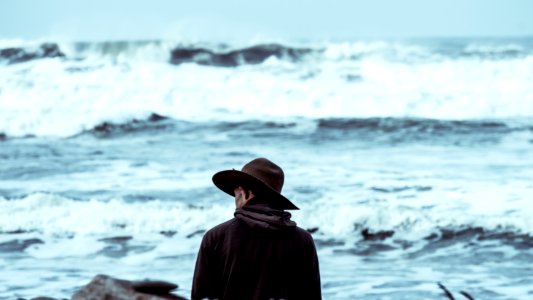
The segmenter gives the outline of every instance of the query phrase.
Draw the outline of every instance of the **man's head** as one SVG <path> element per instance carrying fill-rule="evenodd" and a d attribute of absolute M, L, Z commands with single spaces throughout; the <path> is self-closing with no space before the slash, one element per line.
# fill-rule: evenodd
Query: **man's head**
<path fill-rule="evenodd" d="M 281 193 L 284 181 L 284 174 L 281 168 L 269 160 L 264 158 L 257 158 L 244 165 L 241 171 L 235 170 L 227 170 L 216 173 L 213 177 L 213 181 L 216 186 L 223 191 L 235 197 L 237 207 L 241 207 L 255 196 L 259 196 L 265 199 L 274 206 L 281 209 L 299 209 L 291 201 L 284 197 Z M 241 202 L 245 203 L 239 206 Z"/>
<path fill-rule="evenodd" d="M 252 190 L 247 189 L 240 186 L 239 186 L 234 189 L 235 202 L 236 208 L 240 208 L 247 204 L 251 199 L 255 196 Z"/>

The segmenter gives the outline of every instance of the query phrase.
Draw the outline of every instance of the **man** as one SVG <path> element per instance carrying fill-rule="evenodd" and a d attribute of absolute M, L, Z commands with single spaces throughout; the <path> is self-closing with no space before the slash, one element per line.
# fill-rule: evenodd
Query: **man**
<path fill-rule="evenodd" d="M 265 158 L 257 158 L 245 165 L 241 170 L 227 170 L 216 173 L 213 177 L 214 184 L 223 191 L 235 197 L 236 208 L 234 218 L 211 229 L 204 235 L 199 251 L 194 274 L 191 297 L 193 300 L 202 299 L 236 300 L 303 299 L 309 300 L 321 299 L 321 291 L 318 259 L 313 239 L 308 232 L 296 226 L 296 223 L 290 220 L 291 214 L 283 210 L 299 209 L 280 193 L 285 179 L 281 168 Z"/>

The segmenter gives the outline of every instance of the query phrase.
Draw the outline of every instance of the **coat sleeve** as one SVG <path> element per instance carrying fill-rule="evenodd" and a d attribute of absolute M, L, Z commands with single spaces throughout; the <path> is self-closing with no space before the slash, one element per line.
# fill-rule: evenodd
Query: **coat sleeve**
<path fill-rule="evenodd" d="M 321 293 L 321 285 L 319 265 L 318 257 L 315 245 L 311 236 L 308 248 L 310 252 L 309 255 L 310 259 L 309 264 L 309 269 L 307 281 L 308 281 L 308 288 L 307 290 L 308 294 L 306 299 L 322 300 Z"/>
<path fill-rule="evenodd" d="M 214 298 L 212 294 L 213 293 L 215 281 L 214 280 L 214 271 L 212 251 L 210 239 L 208 233 L 203 237 L 197 257 L 193 279 L 191 293 L 191 300 L 212 299 Z"/>

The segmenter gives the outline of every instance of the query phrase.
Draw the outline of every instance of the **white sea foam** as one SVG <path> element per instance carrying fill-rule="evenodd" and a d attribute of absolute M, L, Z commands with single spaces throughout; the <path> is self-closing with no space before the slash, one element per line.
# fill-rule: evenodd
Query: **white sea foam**
<path fill-rule="evenodd" d="M 475 43 L 467 45 L 464 50 L 465 53 L 472 53 L 499 54 L 503 54 L 507 52 L 521 52 L 525 50 L 522 46 L 515 44 L 494 45 L 490 45 Z"/>
<path fill-rule="evenodd" d="M 28 47 L 36 47 L 40 44 L 45 42 L 47 41 L 41 40 L 30 40 L 18 38 L 14 38 L 8 39 L 3 38 L 1 39 L 0 40 L 0 49 L 8 48 L 12 48 L 23 47 L 21 48 Z"/>
<path fill-rule="evenodd" d="M 235 68 L 222 68 L 192 64 L 170 65 L 163 58 L 171 46 L 157 46 L 149 44 L 128 48 L 111 58 L 105 55 L 89 55 L 82 61 L 57 58 L 40 60 L 0 67 L 0 131 L 10 136 L 36 135 L 41 136 L 71 136 L 107 121 L 119 123 L 145 118 L 153 112 L 182 120 L 194 121 L 258 119 L 352 117 L 417 117 L 443 119 L 484 119 L 526 117 L 533 117 L 533 56 L 495 60 L 460 58 L 432 59 L 414 63 L 392 60 L 379 52 L 388 49 L 407 57 L 428 51 L 418 46 L 411 47 L 378 43 L 341 44 L 327 48 L 324 55 L 296 63 L 292 63 L 273 58 L 260 65 L 246 65 Z M 349 58 L 360 53 L 376 54 L 354 60 Z M 99 51 L 92 49 L 93 54 Z"/>
<path fill-rule="evenodd" d="M 375 41 L 371 42 L 347 42 L 334 44 L 330 44 L 325 47 L 325 55 L 328 59 L 335 60 L 342 60 L 342 61 L 361 58 L 361 56 L 387 57 L 406 58 L 413 56 L 417 57 L 422 56 L 427 58 L 436 57 L 439 55 L 432 54 L 430 50 L 422 46 L 397 43 L 393 43 L 382 41 Z"/>
<path fill-rule="evenodd" d="M 0 203 L 1 211 L 8 217 L 0 219 L 0 230 L 4 232 L 17 230 L 36 231 L 46 235 L 68 235 L 72 234 L 91 235 L 105 234 L 110 233 L 116 235 L 133 234 L 156 233 L 163 231 L 177 231 L 179 235 L 187 235 L 201 229 L 205 229 L 205 224 L 214 224 L 223 222 L 225 217 L 233 214 L 231 208 L 214 205 L 208 208 L 200 207 L 192 207 L 179 202 L 165 202 L 155 201 L 131 203 L 116 199 L 105 201 L 78 201 L 56 195 L 39 193 L 30 195 L 20 200 L 8 201 L 2 199 Z"/>
<path fill-rule="evenodd" d="M 37 232 L 44 236 L 113 236 L 128 235 L 141 236 L 175 231 L 178 238 L 184 238 L 200 230 L 205 230 L 233 217 L 233 208 L 229 205 L 218 205 L 192 206 L 178 202 L 163 202 L 156 200 L 141 202 L 128 202 L 118 199 L 106 201 L 78 201 L 56 195 L 37 193 L 18 200 L 0 200 L 0 209 L 7 218 L 0 219 L 0 231 L 5 232 L 20 230 Z M 419 241 L 439 228 L 447 228 L 451 229 L 481 227 L 487 230 L 508 231 L 524 234 L 533 232 L 533 223 L 529 218 L 531 211 L 524 211 L 502 214 L 496 197 L 488 195 L 475 195 L 492 202 L 489 209 L 480 202 L 476 207 L 466 202 L 456 201 L 452 204 L 442 203 L 429 211 L 399 203 L 356 204 L 352 203 L 325 205 L 320 201 L 313 204 L 301 205 L 301 211 L 294 212 L 294 219 L 304 228 L 318 227 L 320 235 L 326 238 L 351 239 L 356 240 L 360 238 L 358 231 L 369 227 L 371 231 L 394 230 L 396 237 Z M 456 212 L 462 208 L 465 212 L 467 205 L 470 212 L 462 214 Z"/>
<path fill-rule="evenodd" d="M 163 41 L 158 41 L 134 42 L 136 41 L 129 42 L 126 41 L 122 42 L 104 42 L 82 43 L 62 42 L 57 45 L 68 58 L 87 59 L 94 61 L 100 59 L 109 59 L 116 62 L 141 61 L 164 62 L 168 61 L 170 52 L 175 46 L 175 42 Z"/>

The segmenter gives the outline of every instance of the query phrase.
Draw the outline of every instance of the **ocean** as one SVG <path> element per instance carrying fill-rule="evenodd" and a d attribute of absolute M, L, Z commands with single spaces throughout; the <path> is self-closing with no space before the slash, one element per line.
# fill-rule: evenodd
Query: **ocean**
<path fill-rule="evenodd" d="M 76 42 L 0 40 L 0 300 L 44 296 L 66 299 L 98 273 L 129 280 L 156 279 L 179 284 L 177 294 L 189 296 L 196 254 L 204 231 L 232 217 L 235 201 L 212 185 L 211 176 L 219 170 L 239 168 L 255 157 L 266 157 L 285 169 L 284 195 L 301 208 L 291 214 L 298 225 L 312 233 L 318 250 L 324 299 L 447 299 L 438 283 L 446 287 L 458 299 L 514 299 L 533 300 L 533 38 L 438 38 L 433 39 L 308 41 L 273 43 L 226 44 L 202 42 L 187 43 L 172 41 Z"/>

